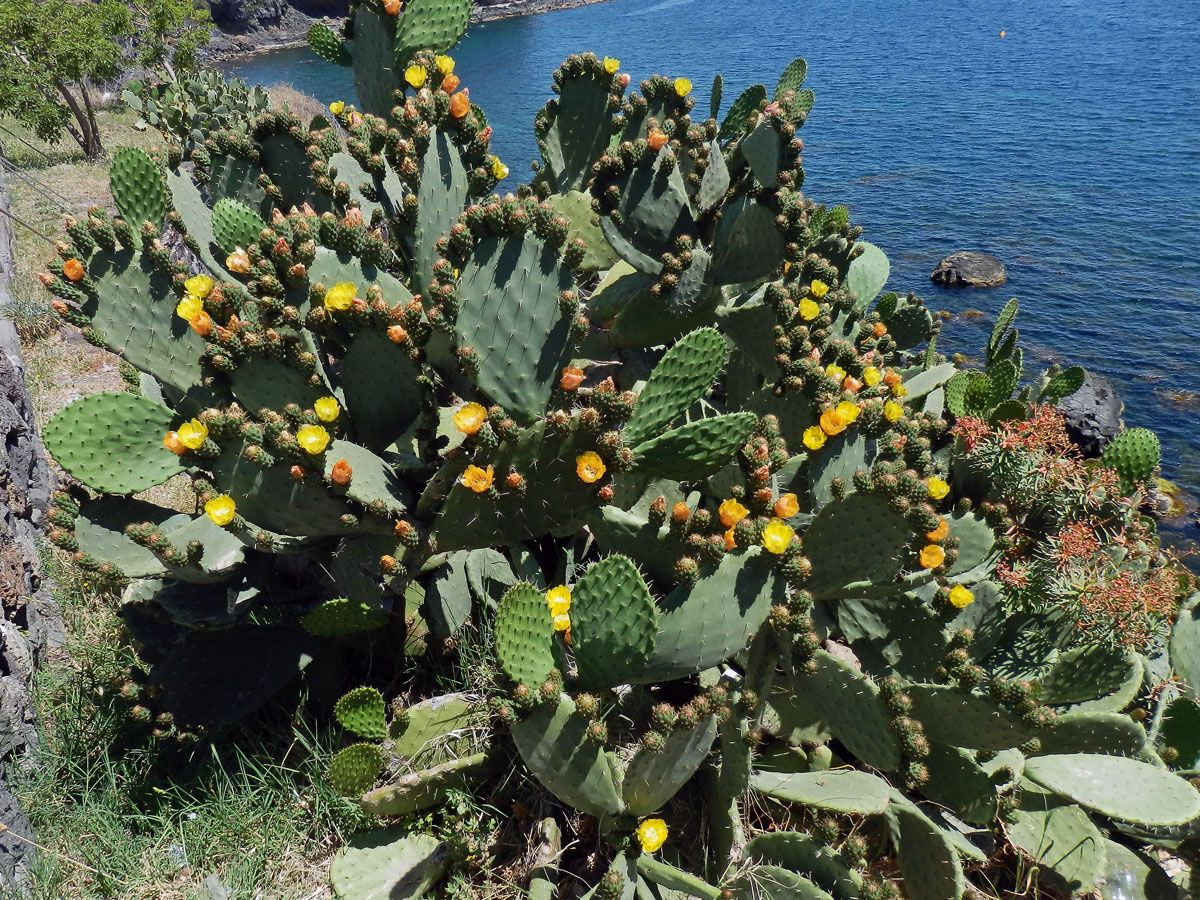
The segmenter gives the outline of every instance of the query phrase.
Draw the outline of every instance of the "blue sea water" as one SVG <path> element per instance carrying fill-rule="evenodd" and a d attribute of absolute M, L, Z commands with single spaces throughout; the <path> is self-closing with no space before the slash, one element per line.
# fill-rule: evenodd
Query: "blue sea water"
<path fill-rule="evenodd" d="M 568 53 L 588 50 L 618 58 L 636 82 L 656 72 L 693 80 L 700 109 L 706 109 L 713 74 L 725 74 L 725 109 L 738 92 L 758 80 L 770 86 L 789 60 L 804 55 L 817 103 L 803 131 L 807 192 L 821 203 L 843 203 L 892 261 L 891 290 L 918 292 L 935 309 L 984 311 L 986 318 L 956 317 L 943 328 L 942 350 L 977 353 L 996 310 L 1011 296 L 1019 297 L 1028 371 L 1051 360 L 1079 363 L 1114 380 L 1125 398 L 1127 425 L 1153 427 L 1164 440 L 1164 475 L 1200 494 L 1200 373 L 1196 363 L 1200 317 L 1200 101 L 1200 13 L 1194 3 L 1132 4 L 1115 0 L 909 0 L 723 0 L 613 0 L 577 9 L 473 26 L 455 52 L 457 71 L 494 126 L 493 149 L 511 166 L 514 186 L 537 154 L 532 132 L 534 114 L 550 95 L 550 74 Z M 351 74 L 300 50 L 271 52 L 230 66 L 229 73 L 267 84 L 286 82 L 327 102 L 354 98 Z M 927 280 L 938 259 L 960 248 L 993 252 L 1008 265 L 1009 283 L 995 290 L 944 291 Z"/>

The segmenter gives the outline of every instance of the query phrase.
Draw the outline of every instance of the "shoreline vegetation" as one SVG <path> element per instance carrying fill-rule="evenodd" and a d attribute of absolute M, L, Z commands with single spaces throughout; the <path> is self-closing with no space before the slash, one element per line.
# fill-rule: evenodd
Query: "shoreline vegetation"
<path fill-rule="evenodd" d="M 223 63 L 263 53 L 308 46 L 307 31 L 312 22 L 323 22 L 335 27 L 342 21 L 339 17 L 308 17 L 293 8 L 294 21 L 277 28 L 259 29 L 244 33 L 226 32 L 215 26 L 210 44 L 201 52 L 206 63 Z M 609 0 L 506 0 L 498 3 L 474 6 L 471 20 L 473 24 L 554 12 L 605 2 Z"/>

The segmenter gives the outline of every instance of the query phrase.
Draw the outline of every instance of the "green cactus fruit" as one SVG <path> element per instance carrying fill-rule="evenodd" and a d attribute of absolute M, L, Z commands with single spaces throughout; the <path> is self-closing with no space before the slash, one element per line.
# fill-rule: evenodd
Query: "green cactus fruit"
<path fill-rule="evenodd" d="M 1100 465 L 1115 469 L 1119 476 L 1122 490 L 1128 493 L 1135 489 L 1138 484 L 1149 479 L 1160 463 L 1160 443 L 1156 433 L 1144 428 L 1133 428 L 1120 433 L 1106 445 L 1099 460 Z"/>
<path fill-rule="evenodd" d="M 337 598 L 322 603 L 306 614 L 301 621 L 302 627 L 312 635 L 320 637 L 333 637 L 373 630 L 381 627 L 387 623 L 388 615 L 379 608 L 345 598 Z"/>
<path fill-rule="evenodd" d="M 1102 815 L 1142 825 L 1157 826 L 1180 825 L 1200 816 L 1200 793 L 1186 780 L 1148 763 L 1123 757 L 1092 754 L 1062 754 L 1031 758 L 1026 764 L 1025 776 L 1044 787 Z"/>
<path fill-rule="evenodd" d="M 588 720 L 575 713 L 575 702 L 564 693 L 556 705 L 541 705 L 531 714 L 512 727 L 512 737 L 526 766 L 539 782 L 563 802 L 590 815 L 598 816 L 621 813 L 623 806 L 616 763 L 603 748 L 587 738 Z"/>
<path fill-rule="evenodd" d="M 774 798 L 840 814 L 873 815 L 883 813 L 889 803 L 889 786 L 885 781 L 869 773 L 851 769 L 809 773 L 757 772 L 750 777 L 750 786 L 756 790 Z"/>
<path fill-rule="evenodd" d="M 146 221 L 161 228 L 168 206 L 168 193 L 161 170 L 145 152 L 132 148 L 122 148 L 114 154 L 110 174 L 110 186 L 114 201 L 120 213 L 132 227 L 137 228 Z"/>
<path fill-rule="evenodd" d="M 317 22 L 310 27 L 307 38 L 310 47 L 316 55 L 333 64 L 341 66 L 351 66 L 351 57 L 339 36 L 327 25 Z"/>
<path fill-rule="evenodd" d="M 215 242 L 222 251 L 227 254 L 239 247 L 245 249 L 258 242 L 259 233 L 265 228 L 265 224 L 255 211 L 238 201 L 227 198 L 219 198 L 212 209 L 212 225 Z"/>
<path fill-rule="evenodd" d="M 433 836 L 400 829 L 373 831 L 357 835 L 333 857 L 330 866 L 330 879 L 335 895 L 342 900 L 421 900 L 441 877 L 449 856 L 443 852 L 441 841 Z"/>
<path fill-rule="evenodd" d="M 1015 810 L 1006 826 L 1007 837 L 1014 845 L 1038 864 L 1041 870 L 1039 879 L 1072 896 L 1090 893 L 1095 890 L 1104 873 L 1106 842 L 1089 815 L 1078 806 L 1032 786 L 1022 791 L 1020 806 Z"/>
<path fill-rule="evenodd" d="M 807 74 L 807 62 L 802 58 L 797 58 L 788 65 L 780 76 L 772 96 L 772 100 L 779 100 L 786 91 L 800 91 Z"/>
<path fill-rule="evenodd" d="M 334 710 L 335 718 L 343 727 L 368 740 L 381 741 L 387 736 L 385 702 L 379 691 L 374 688 L 364 686 L 354 689 L 339 699 Z"/>
<path fill-rule="evenodd" d="M 408 0 L 403 8 L 396 25 L 393 49 L 393 55 L 396 65 L 402 69 L 421 49 L 443 54 L 452 49 L 466 30 L 469 23 L 472 0 Z"/>
<path fill-rule="evenodd" d="M 644 474 L 684 481 L 698 481 L 714 473 L 726 464 L 746 441 L 757 423 L 757 418 L 753 413 L 743 412 L 716 416 L 687 423 L 640 443 L 634 450 L 637 469 Z"/>
<path fill-rule="evenodd" d="M 533 687 L 541 684 L 557 664 L 550 612 L 545 594 L 529 584 L 522 583 L 514 586 L 505 593 L 499 604 L 494 627 L 496 651 L 502 668 L 513 682 Z"/>
<path fill-rule="evenodd" d="M 345 748 L 336 755 L 331 762 L 328 774 L 329 784 L 342 796 L 355 796 L 360 795 L 371 787 L 378 777 L 383 765 L 382 751 L 376 744 L 360 743 Z"/>
<path fill-rule="evenodd" d="M 610 688 L 626 682 L 644 668 L 653 648 L 658 624 L 658 611 L 646 585 L 633 562 L 625 556 L 613 555 L 590 567 L 573 587 L 570 613 L 572 642 L 580 686 L 584 688 Z M 545 621 L 544 609 L 540 614 Z"/>
<path fill-rule="evenodd" d="M 175 416 L 169 409 L 145 398 L 124 392 L 105 392 L 80 398 L 56 413 L 47 423 L 44 430 L 44 440 L 47 450 L 65 470 L 95 491 L 116 494 L 127 494 L 145 490 L 162 483 L 185 470 L 181 458 L 164 446 L 163 440 L 170 429 Z"/>
<path fill-rule="evenodd" d="M 691 729 L 676 729 L 668 736 L 662 749 L 655 751 L 642 747 L 630 761 L 624 775 L 622 793 L 626 811 L 633 816 L 646 816 L 664 806 L 696 772 L 711 750 L 717 731 L 716 719 L 712 716 L 708 716 Z"/>

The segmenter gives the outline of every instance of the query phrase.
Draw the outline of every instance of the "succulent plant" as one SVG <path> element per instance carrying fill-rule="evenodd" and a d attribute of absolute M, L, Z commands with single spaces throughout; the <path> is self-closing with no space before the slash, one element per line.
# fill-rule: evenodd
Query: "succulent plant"
<path fill-rule="evenodd" d="M 255 117 L 269 109 L 270 101 L 266 90 L 258 85 L 248 86 L 238 78 L 226 78 L 216 71 L 187 72 L 172 82 L 156 83 L 137 80 L 129 82 L 122 94 L 122 100 L 140 116 L 135 126 L 140 129 L 152 128 L 163 133 L 164 137 L 190 148 L 200 145 L 213 132 L 226 129 L 246 133 Z"/>
<path fill-rule="evenodd" d="M 1037 502 L 1037 465 L 995 472 L 977 455 L 1002 427 L 1040 421 L 1077 378 L 1069 369 L 1013 401 L 1021 366 L 1007 306 L 989 345 L 987 374 L 962 377 L 934 348 L 940 325 L 917 297 L 883 293 L 890 267 L 841 207 L 823 208 L 804 194 L 799 130 L 812 107 L 802 59 L 787 67 L 771 97 L 761 84 L 699 122 L 687 79 L 653 76 L 632 93 L 615 60 L 573 55 L 553 76 L 554 97 L 534 122 L 541 155 L 533 183 L 503 196 L 492 193 L 508 170 L 489 150 L 490 129 L 445 56 L 466 26 L 469 2 L 356 3 L 343 36 L 318 26 L 309 38 L 323 58 L 353 67 L 363 111 L 343 102 L 307 127 L 289 113 L 263 112 L 245 132 L 219 130 L 151 156 L 127 150 L 114 159 L 115 219 L 96 209 L 69 229 L 46 282 L 62 315 L 134 368 L 128 392 L 81 399 L 50 420 L 45 440 L 61 466 L 98 496 L 59 495 L 50 538 L 124 595 L 126 620 L 153 667 L 140 700 L 171 712 L 181 728 L 230 723 L 286 683 L 314 656 L 377 641 L 395 655 L 422 629 L 453 642 L 468 620 L 487 623 L 489 672 L 475 690 L 392 707 L 374 687 L 351 690 L 334 714 L 359 740 L 334 759 L 330 781 L 376 816 L 406 816 L 515 763 L 563 806 L 595 818 L 604 848 L 590 882 L 600 898 L 670 890 L 700 896 L 896 897 L 896 869 L 877 863 L 889 851 L 912 900 L 958 898 L 997 834 L 1074 890 L 1089 891 L 1149 833 L 1191 834 L 1200 794 L 1163 760 L 1197 762 L 1189 711 L 1155 705 L 1150 729 L 1126 715 L 1171 664 L 1184 665 L 1200 630 L 1183 616 L 1167 649 L 1165 615 L 1131 651 L 1001 589 L 997 566 L 1013 564 L 1017 524 L 1064 525 Z M 435 839 L 374 839 L 334 860 L 338 896 L 374 896 L 397 880 L 430 885 L 445 869 Z M 704 804 L 705 859 L 671 845 L 667 808 L 682 795 Z M 529 893 L 553 896 L 560 833 L 543 821 Z M 131 496 L 177 476 L 191 479 L 197 511 L 185 514 Z M 811 828 L 751 834 L 750 806 L 781 809 Z M 197 670 L 200 659 L 239 689 L 214 693 Z M 1123 601 L 1134 607 L 1145 579 L 1136 576 Z M 847 816 L 879 840 L 842 832 Z M 1111 483 L 1099 504 L 1124 499 Z"/>

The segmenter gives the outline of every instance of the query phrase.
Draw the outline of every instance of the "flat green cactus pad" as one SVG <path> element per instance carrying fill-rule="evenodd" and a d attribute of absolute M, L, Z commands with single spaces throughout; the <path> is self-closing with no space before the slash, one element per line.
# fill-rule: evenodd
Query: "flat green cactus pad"
<path fill-rule="evenodd" d="M 134 148 L 122 148 L 114 154 L 110 174 L 110 186 L 116 206 L 129 225 L 136 230 L 146 221 L 160 228 L 168 208 L 168 195 L 162 172 L 145 152 Z"/>
<path fill-rule="evenodd" d="M 1093 892 L 1104 872 L 1106 860 L 1106 841 L 1085 811 L 1080 807 L 1036 789 L 1023 791 L 1020 805 L 1004 829 L 1010 841 L 1042 867 L 1047 881 L 1073 896 Z"/>
<path fill-rule="evenodd" d="M 330 877 L 333 889 L 339 900 L 420 900 L 440 878 L 445 868 L 447 858 L 438 839 L 430 835 L 393 830 L 380 830 L 357 835 L 333 857 L 330 867 Z"/>
<path fill-rule="evenodd" d="M 332 637 L 372 630 L 382 627 L 387 621 L 387 614 L 377 607 L 345 598 L 336 598 L 320 604 L 302 618 L 301 623 L 305 630 L 314 636 L 325 637 Z"/>
<path fill-rule="evenodd" d="M 80 398 L 56 413 L 46 424 L 43 437 L 47 450 L 67 472 L 98 492 L 117 494 L 134 493 L 155 486 L 184 471 L 185 467 L 178 456 L 163 445 L 163 439 L 172 426 L 174 415 L 168 408 L 143 397 L 125 392 L 105 392 Z"/>
<path fill-rule="evenodd" d="M 726 352 L 725 340 L 715 328 L 703 328 L 689 333 L 672 345 L 656 365 L 639 396 L 633 413 L 623 431 L 623 438 L 627 444 L 634 446 L 660 433 L 683 415 L 689 407 L 709 390 L 723 368 Z"/>
<path fill-rule="evenodd" d="M 572 642 L 581 688 L 612 687 L 626 682 L 644 667 L 653 647 L 658 625 L 658 611 L 646 585 L 633 562 L 625 556 L 610 556 L 589 568 L 574 586 L 571 611 Z"/>
<path fill-rule="evenodd" d="M 803 773 L 760 772 L 751 776 L 750 786 L 769 796 L 821 810 L 828 810 L 836 813 L 869 815 L 882 813 L 890 803 L 888 783 L 869 773 L 852 769 Z"/>
<path fill-rule="evenodd" d="M 828 502 L 803 534 L 804 552 L 814 566 L 806 587 L 817 599 L 855 595 L 852 585 L 863 587 L 891 582 L 903 567 L 903 555 L 913 533 L 904 518 L 890 509 L 885 498 L 853 491 L 842 499 Z M 845 552 L 848 547 L 854 549 L 853 553 Z"/>
<path fill-rule="evenodd" d="M 509 589 L 501 599 L 494 627 L 496 651 L 503 669 L 513 682 L 535 688 L 543 682 L 556 664 L 550 613 L 544 593 L 528 584 L 518 584 Z"/>
<path fill-rule="evenodd" d="M 833 849 L 813 836 L 796 832 L 780 831 L 758 835 L 746 844 L 744 854 L 746 860 L 777 867 L 783 867 L 784 871 L 802 873 L 843 900 L 851 900 L 860 896 L 863 885 L 862 875 L 845 863 Z M 802 900 L 820 896 L 801 893 Z"/>
<path fill-rule="evenodd" d="M 1064 754 L 1031 758 L 1026 764 L 1026 777 L 1051 790 L 1103 815 L 1144 825 L 1157 826 L 1180 825 L 1200 816 L 1200 793 L 1187 781 L 1165 770 L 1148 763 L 1122 757 L 1093 754 Z"/>
<path fill-rule="evenodd" d="M 887 813 L 898 834 L 897 853 L 907 895 L 913 900 L 956 900 L 963 895 L 965 881 L 961 863 L 955 848 L 946 835 L 911 803 L 893 805 Z"/>
<path fill-rule="evenodd" d="M 335 706 L 334 713 L 337 720 L 343 727 L 366 739 L 380 741 L 387 737 L 385 704 L 383 697 L 377 689 L 365 686 L 354 689 L 342 697 Z"/>
<path fill-rule="evenodd" d="M 328 777 L 331 785 L 341 796 L 355 796 L 360 795 L 371 787 L 378 777 L 383 765 L 383 756 L 378 744 L 360 743 L 344 748 L 331 761 Z"/>
<path fill-rule="evenodd" d="M 660 752 L 653 752 L 644 748 L 640 749 L 630 762 L 626 770 L 622 786 L 622 793 L 627 812 L 635 817 L 648 815 L 666 804 L 695 773 L 710 751 L 717 732 L 715 717 L 709 716 L 693 728 L 673 731 Z"/>

